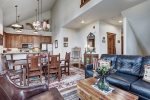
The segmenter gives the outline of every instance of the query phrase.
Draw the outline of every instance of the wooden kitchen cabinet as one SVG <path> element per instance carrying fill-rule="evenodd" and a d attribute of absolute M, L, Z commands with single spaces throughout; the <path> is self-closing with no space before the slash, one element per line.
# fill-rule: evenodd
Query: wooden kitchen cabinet
<path fill-rule="evenodd" d="M 40 47 L 40 44 L 39 46 L 40 42 L 40 36 L 34 36 L 33 39 L 33 47 Z"/>
<path fill-rule="evenodd" d="M 11 46 L 11 40 L 10 35 L 5 35 L 4 39 L 5 37 L 5 46 L 6 48 L 10 48 Z"/>
<path fill-rule="evenodd" d="M 35 36 L 27 35 L 27 39 L 28 43 L 33 43 L 33 37 Z"/>
<path fill-rule="evenodd" d="M 46 36 L 32 35 L 27 35 L 17 34 L 13 34 L 5 33 L 4 37 L 5 39 L 5 47 L 8 48 L 21 48 L 22 47 L 22 43 L 32 43 L 33 45 L 33 47 L 40 47 L 40 44 L 43 43 L 51 43 L 52 38 L 50 37 L 52 36 Z"/>
<path fill-rule="evenodd" d="M 21 48 L 21 44 L 20 43 L 21 39 L 21 35 L 7 34 L 9 35 L 5 35 L 5 47 L 8 48 Z"/>
<path fill-rule="evenodd" d="M 51 43 L 51 37 L 47 36 L 42 36 L 40 37 L 41 43 Z"/>
<path fill-rule="evenodd" d="M 22 35 L 21 38 L 21 42 L 20 40 L 21 44 L 23 43 L 27 43 L 28 42 L 27 39 L 28 36 L 26 35 Z"/>

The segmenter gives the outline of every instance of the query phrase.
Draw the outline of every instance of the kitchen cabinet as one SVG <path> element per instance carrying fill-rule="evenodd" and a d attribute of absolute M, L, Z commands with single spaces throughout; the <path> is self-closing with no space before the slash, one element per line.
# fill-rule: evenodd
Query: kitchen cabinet
<path fill-rule="evenodd" d="M 40 44 L 43 43 L 51 43 L 52 39 L 51 36 L 45 36 L 33 35 L 29 35 L 17 34 L 13 34 L 5 33 L 4 37 L 5 39 L 4 38 L 5 42 L 5 48 L 21 48 L 22 47 L 22 43 L 32 43 L 33 45 L 33 47 L 40 47 Z"/>
<path fill-rule="evenodd" d="M 39 48 L 40 47 L 39 43 L 40 45 L 40 36 L 34 36 L 33 39 L 33 47 L 38 47 Z"/>
<path fill-rule="evenodd" d="M 41 42 L 42 43 L 51 43 L 51 37 L 43 36 L 41 38 L 40 36 Z"/>

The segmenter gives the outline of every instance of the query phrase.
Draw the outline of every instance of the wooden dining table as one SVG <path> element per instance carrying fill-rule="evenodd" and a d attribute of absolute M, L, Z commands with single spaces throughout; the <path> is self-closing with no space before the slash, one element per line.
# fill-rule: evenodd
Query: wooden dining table
<path fill-rule="evenodd" d="M 23 72 L 23 78 L 22 76 L 23 81 L 23 85 L 26 86 L 27 86 L 26 78 L 27 74 L 27 69 L 29 62 L 27 62 L 27 58 L 25 58 L 25 55 L 23 59 L 18 58 L 16 58 L 20 56 L 13 57 L 15 56 L 12 55 L 18 55 L 16 54 L 10 54 L 10 58 L 9 56 L 10 59 L 8 60 L 11 66 L 10 68 L 13 66 L 15 66 L 15 69 L 13 70 L 22 68 Z M 48 67 L 48 60 L 47 55 L 42 55 L 41 57 L 43 66 L 42 64 L 42 66 L 43 68 Z M 65 59 L 61 59 L 60 62 L 61 65 L 61 62 L 65 61 L 63 60 Z"/>

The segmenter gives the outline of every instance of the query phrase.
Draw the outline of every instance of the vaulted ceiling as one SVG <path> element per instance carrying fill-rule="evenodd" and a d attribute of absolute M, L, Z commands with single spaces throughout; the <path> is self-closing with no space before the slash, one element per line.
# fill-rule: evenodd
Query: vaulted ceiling
<path fill-rule="evenodd" d="M 64 27 L 78 29 L 82 27 L 86 26 L 86 25 L 98 20 L 102 20 L 114 25 L 122 25 L 117 21 L 122 20 L 121 12 L 127 9 L 143 2 L 147 0 L 103 0 L 103 1 L 94 6 L 90 9 L 86 11 L 77 17 L 73 19 L 64 25 Z M 81 20 L 83 20 L 86 22 L 83 24 L 81 24 Z"/>
<path fill-rule="evenodd" d="M 20 15 L 20 21 L 23 20 L 25 20 L 34 16 L 35 16 L 35 10 L 37 7 L 37 0 L 0 0 L 0 7 L 2 8 L 4 17 L 3 20 L 4 18 L 4 26 L 8 26 L 15 22 L 16 18 L 15 20 L 16 16 L 15 18 L 16 15 L 14 14 L 16 14 L 15 7 L 13 6 L 18 5 L 18 15 Z M 41 1 L 43 2 L 43 12 L 50 10 L 54 4 L 56 0 L 45 0 Z"/>

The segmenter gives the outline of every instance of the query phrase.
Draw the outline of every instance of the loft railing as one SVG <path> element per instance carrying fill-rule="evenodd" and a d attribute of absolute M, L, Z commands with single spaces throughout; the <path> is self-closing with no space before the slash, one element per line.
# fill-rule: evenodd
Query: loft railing
<path fill-rule="evenodd" d="M 81 3 L 80 8 L 84 6 L 84 5 L 90 1 L 91 0 L 81 0 Z"/>

